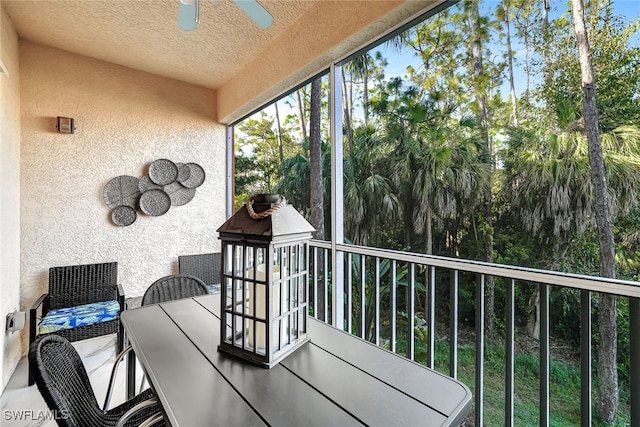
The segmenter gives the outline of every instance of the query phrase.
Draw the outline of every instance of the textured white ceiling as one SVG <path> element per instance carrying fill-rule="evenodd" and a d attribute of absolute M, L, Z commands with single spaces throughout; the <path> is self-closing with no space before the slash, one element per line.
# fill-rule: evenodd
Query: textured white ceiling
<path fill-rule="evenodd" d="M 179 0 L 2 0 L 20 37 L 39 43 L 113 63 L 199 85 L 215 89 L 220 87 L 242 69 L 316 2 L 322 0 L 259 0 L 274 18 L 274 24 L 266 30 L 261 29 L 230 0 L 200 0 L 200 23 L 197 30 L 189 32 L 181 31 L 178 26 Z"/>

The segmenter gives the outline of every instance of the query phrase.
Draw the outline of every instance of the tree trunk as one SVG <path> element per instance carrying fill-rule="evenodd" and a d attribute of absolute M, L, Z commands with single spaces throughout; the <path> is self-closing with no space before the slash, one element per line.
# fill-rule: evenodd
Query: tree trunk
<path fill-rule="evenodd" d="M 347 144 L 350 152 L 352 152 L 354 148 L 353 127 L 351 116 L 352 106 L 352 101 L 350 98 L 349 93 L 346 82 L 346 73 L 344 72 L 342 73 L 343 101 L 343 127 L 345 128 L 347 136 Z"/>
<path fill-rule="evenodd" d="M 530 72 L 531 68 L 529 58 L 529 54 L 531 47 L 530 37 L 533 30 L 532 27 L 532 23 L 529 18 L 528 8 L 534 7 L 532 5 L 521 2 L 517 2 L 520 3 L 516 6 L 515 23 L 514 23 L 519 34 L 522 38 L 523 48 L 523 69 L 525 76 L 525 84 L 524 97 L 528 100 L 530 96 Z"/>
<path fill-rule="evenodd" d="M 369 112 L 368 110 L 369 106 L 368 81 L 369 71 L 368 66 L 365 60 L 365 68 L 363 76 L 363 102 L 364 122 L 365 126 L 369 124 Z"/>
<path fill-rule="evenodd" d="M 308 137 L 306 122 L 306 118 L 304 102 L 304 98 L 301 94 L 301 89 L 296 91 L 298 107 L 298 111 L 303 141 L 307 139 Z"/>
<path fill-rule="evenodd" d="M 515 83 L 513 65 L 513 55 L 511 43 L 510 20 L 510 15 L 509 17 L 510 9 L 509 0 L 504 0 L 503 6 L 504 8 L 504 13 L 506 36 L 506 43 L 508 64 L 509 74 L 510 92 L 512 107 L 512 120 L 514 128 L 519 126 L 518 107 L 518 102 L 515 87 Z"/>
<path fill-rule="evenodd" d="M 609 209 L 609 202 L 596 104 L 596 88 L 591 59 L 591 54 L 586 27 L 584 21 L 584 9 L 582 0 L 572 0 L 573 16 L 582 77 L 583 103 L 583 115 L 588 144 L 589 158 L 591 169 L 591 179 L 594 190 L 595 211 L 600 251 L 600 273 L 602 277 L 612 278 L 616 277 L 615 246 L 611 213 Z M 615 296 L 600 294 L 599 323 L 600 345 L 598 349 L 598 381 L 597 414 L 604 420 L 611 424 L 616 423 L 619 403 L 617 365 L 617 344 L 616 301 Z"/>
<path fill-rule="evenodd" d="M 427 208 L 425 223 L 425 235 L 426 239 L 425 246 L 425 252 L 428 256 L 433 254 L 433 247 L 432 224 L 432 212 L 430 208 Z"/>
<path fill-rule="evenodd" d="M 533 293 L 529 300 L 529 310 L 526 329 L 527 335 L 532 338 L 539 340 L 540 336 L 540 285 L 536 285 Z"/>
<path fill-rule="evenodd" d="M 274 104 L 275 110 L 275 115 L 277 127 L 277 134 L 278 144 L 279 158 L 280 164 L 284 164 L 284 152 L 282 134 L 281 121 L 280 121 L 278 105 L 276 101 Z"/>
<path fill-rule="evenodd" d="M 472 61 L 471 70 L 473 89 L 478 108 L 477 118 L 480 125 L 481 136 L 483 143 L 483 159 L 487 164 L 492 165 L 492 149 L 490 141 L 488 126 L 487 99 L 482 77 L 485 73 L 483 62 L 480 15 L 478 2 L 472 1 L 466 1 L 466 7 L 470 14 L 471 38 L 470 48 Z M 493 262 L 493 232 L 492 209 L 492 187 L 490 179 L 483 188 L 483 215 L 484 225 L 483 229 L 484 257 L 484 262 Z M 495 329 L 494 314 L 495 282 L 493 276 L 486 276 L 485 287 L 486 293 L 485 316 L 485 324 L 488 334 L 493 334 Z"/>
<path fill-rule="evenodd" d="M 321 119 L 321 79 L 318 78 L 312 81 L 311 86 L 310 121 L 310 208 L 310 222 L 315 229 L 314 238 L 324 240 L 325 231 L 324 226 L 323 179 L 322 163 Z"/>
<path fill-rule="evenodd" d="M 543 46 L 544 68 L 543 72 L 544 76 L 544 87 L 549 87 L 550 78 L 549 59 L 549 13 L 550 7 L 549 0 L 543 0 L 543 17 L 542 28 Z"/>

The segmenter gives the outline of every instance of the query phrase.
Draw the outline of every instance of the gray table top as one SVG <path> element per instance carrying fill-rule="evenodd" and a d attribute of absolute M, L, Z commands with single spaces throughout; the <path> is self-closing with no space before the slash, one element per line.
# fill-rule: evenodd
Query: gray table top
<path fill-rule="evenodd" d="M 430 426 L 459 425 L 471 408 L 471 393 L 464 384 L 314 319 L 309 320 L 309 334 L 312 339 L 271 369 L 265 369 L 218 351 L 219 335 L 219 295 L 209 295 L 127 310 L 120 316 L 135 352 L 161 402 L 167 420 L 173 426 L 320 426 L 378 425 L 383 426 Z"/>

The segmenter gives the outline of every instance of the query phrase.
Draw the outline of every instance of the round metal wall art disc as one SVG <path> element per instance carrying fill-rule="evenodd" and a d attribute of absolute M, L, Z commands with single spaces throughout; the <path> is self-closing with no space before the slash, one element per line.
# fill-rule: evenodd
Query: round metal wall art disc
<path fill-rule="evenodd" d="M 175 163 L 178 168 L 178 174 L 177 181 L 180 183 L 187 180 L 190 176 L 191 172 L 191 170 L 188 165 L 181 163 Z"/>
<path fill-rule="evenodd" d="M 119 206 L 128 206 L 135 208 L 140 195 L 139 184 L 139 179 L 133 176 L 126 175 L 122 175 L 114 178 L 107 182 L 103 190 L 103 199 L 105 203 L 109 208 L 113 209 Z"/>
<path fill-rule="evenodd" d="M 140 179 L 138 184 L 139 190 L 142 193 L 152 189 L 158 189 L 162 190 L 163 186 L 155 184 L 150 178 L 147 174 Z"/>
<path fill-rule="evenodd" d="M 137 216 L 136 210 L 129 206 L 117 206 L 112 210 L 111 217 L 114 224 L 118 226 L 128 226 L 132 224 L 136 220 Z"/>
<path fill-rule="evenodd" d="M 188 178 L 182 181 L 178 181 L 185 187 L 190 188 L 195 188 L 201 186 L 205 179 L 205 173 L 203 168 L 199 165 L 195 163 L 186 163 L 185 165 L 189 167 L 190 171 L 190 174 Z"/>
<path fill-rule="evenodd" d="M 187 188 L 178 182 L 174 182 L 164 187 L 164 191 L 169 195 L 171 202 L 171 206 L 181 206 L 186 204 L 191 201 L 194 197 L 196 192 L 196 188 Z"/>
<path fill-rule="evenodd" d="M 152 216 L 159 216 L 165 214 L 169 209 L 171 205 L 171 201 L 169 195 L 162 190 L 157 189 L 153 189 L 145 192 L 140 196 L 139 205 L 141 211 L 146 214 Z"/>
<path fill-rule="evenodd" d="M 165 185 L 169 184 L 173 182 L 177 179 L 178 175 L 178 168 L 175 163 L 170 160 L 166 159 L 157 159 L 150 164 L 149 171 L 149 176 L 152 182 L 158 185 Z"/>

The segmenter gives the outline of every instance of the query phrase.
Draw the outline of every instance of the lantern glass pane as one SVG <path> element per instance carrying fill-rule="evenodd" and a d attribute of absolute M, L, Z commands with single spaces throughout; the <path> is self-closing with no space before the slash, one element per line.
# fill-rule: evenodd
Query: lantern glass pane
<path fill-rule="evenodd" d="M 258 248 L 247 246 L 245 249 L 243 264 L 243 270 L 241 275 L 246 279 L 254 280 L 255 269 L 256 255 Z"/>
<path fill-rule="evenodd" d="M 307 319 L 305 315 L 305 310 L 299 310 L 298 313 L 298 327 L 301 332 L 301 333 L 305 333 L 307 330 L 307 325 L 306 323 Z"/>
<path fill-rule="evenodd" d="M 253 334 L 253 327 L 254 321 L 251 319 L 244 318 L 245 330 L 245 339 L 243 340 L 243 344 L 245 349 L 251 351 L 253 351 L 253 345 L 254 341 Z"/>
<path fill-rule="evenodd" d="M 284 276 L 288 276 L 291 272 L 290 265 L 290 257 L 289 259 L 290 252 L 288 247 L 285 247 L 281 248 L 281 261 L 282 265 L 286 270 L 288 273 Z"/>
<path fill-rule="evenodd" d="M 280 247 L 276 248 L 274 248 L 273 255 L 273 265 L 280 266 L 282 265 L 281 258 L 282 260 L 282 251 Z"/>
<path fill-rule="evenodd" d="M 298 260 L 299 256 L 298 251 L 299 253 L 299 245 L 295 245 L 291 247 L 291 275 L 295 275 L 299 273 L 299 267 Z"/>
<path fill-rule="evenodd" d="M 291 341 L 291 335 L 289 325 L 289 317 L 288 315 L 283 317 L 281 321 L 282 323 L 282 346 L 284 346 L 290 343 Z"/>
<path fill-rule="evenodd" d="M 266 309 L 267 305 L 266 296 L 266 284 L 255 282 L 255 292 L 250 292 L 249 297 L 249 305 L 254 307 L 255 313 L 256 318 L 264 320 L 266 317 Z"/>
<path fill-rule="evenodd" d="M 281 283 L 282 289 L 282 310 L 280 314 L 284 314 L 290 310 L 290 297 L 289 280 L 286 280 Z"/>
<path fill-rule="evenodd" d="M 308 265 L 306 264 L 307 262 L 307 250 L 306 245 L 299 245 L 299 248 L 297 256 L 297 260 L 298 268 L 300 272 L 306 272 Z"/>
<path fill-rule="evenodd" d="M 306 282 L 306 275 L 302 276 L 299 285 L 297 289 L 298 293 L 298 299 L 301 303 L 305 303 L 303 302 L 308 301 L 307 296 L 307 288 L 305 284 Z"/>
<path fill-rule="evenodd" d="M 231 344 L 232 342 L 233 337 L 231 324 L 232 322 L 232 315 L 229 313 L 225 313 L 224 319 L 226 327 L 225 328 L 224 338 L 224 342 Z"/>
<path fill-rule="evenodd" d="M 225 244 L 224 251 L 223 250 L 224 255 L 223 266 L 223 274 L 227 276 L 232 275 L 233 267 L 233 245 L 229 244 Z"/>
<path fill-rule="evenodd" d="M 243 281 L 238 279 L 233 281 L 233 286 L 229 290 L 227 297 L 228 304 L 227 309 L 236 313 L 243 313 L 244 310 L 242 302 L 243 300 Z"/>
<path fill-rule="evenodd" d="M 266 354 L 266 332 L 265 323 L 257 320 L 254 323 L 256 328 L 255 331 L 255 352 L 262 355 Z M 250 344 L 253 348 L 254 339 L 253 334 L 253 328 L 250 328 Z"/>
<path fill-rule="evenodd" d="M 282 314 L 283 306 L 282 301 L 284 297 L 284 293 L 282 291 L 282 283 L 278 282 L 273 284 L 273 317 L 277 317 Z"/>
<path fill-rule="evenodd" d="M 291 297 L 292 301 L 291 304 L 293 308 L 297 307 L 299 303 L 298 292 L 298 277 L 296 276 L 297 277 L 292 277 L 291 282 Z"/>
<path fill-rule="evenodd" d="M 226 277 L 225 276 L 224 282 L 224 286 L 226 297 L 225 306 L 225 310 L 232 310 L 232 299 L 231 301 L 232 292 L 233 286 L 232 288 L 233 279 Z"/>
<path fill-rule="evenodd" d="M 242 316 L 235 315 L 233 324 L 234 336 L 234 346 L 243 347 L 243 341 L 245 338 L 244 322 Z"/>
<path fill-rule="evenodd" d="M 233 273 L 234 276 L 241 276 L 242 269 L 243 255 L 243 245 L 232 245 L 233 250 L 232 253 Z"/>
<path fill-rule="evenodd" d="M 299 335 L 298 323 L 296 313 L 295 311 L 291 316 L 292 322 L 291 333 L 292 331 L 292 339 L 298 339 Z"/>

